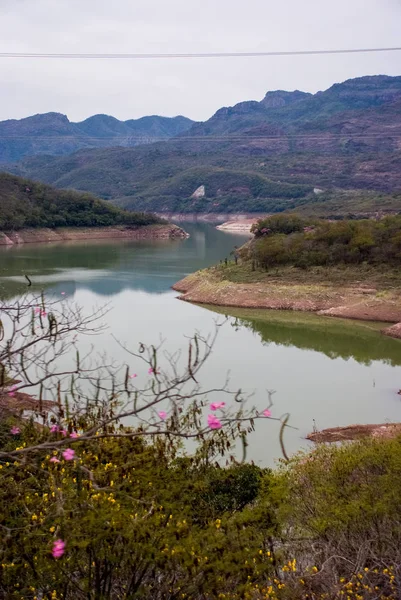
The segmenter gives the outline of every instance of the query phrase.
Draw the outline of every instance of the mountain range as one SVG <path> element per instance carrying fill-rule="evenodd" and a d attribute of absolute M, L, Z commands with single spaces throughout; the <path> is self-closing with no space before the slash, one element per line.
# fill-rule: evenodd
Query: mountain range
<path fill-rule="evenodd" d="M 0 122 L 0 164 L 22 160 L 25 156 L 45 154 L 50 155 L 62 155 L 71 153 L 83 148 L 99 148 L 116 146 L 129 147 L 153 142 L 170 138 L 187 130 L 195 123 L 191 120 L 179 115 L 173 118 L 157 116 L 148 116 L 135 120 L 121 121 L 111 116 L 98 114 L 78 123 L 70 122 L 67 116 L 57 113 L 45 113 L 18 120 L 8 120 Z"/>
<path fill-rule="evenodd" d="M 187 125 L 168 140 L 130 148 L 112 147 L 80 150 L 67 156 L 40 155 L 27 157 L 16 164 L 8 164 L 6 168 L 14 173 L 42 180 L 57 186 L 89 191 L 131 210 L 151 210 L 161 212 L 226 212 L 279 211 L 308 206 L 317 211 L 323 206 L 334 213 L 379 210 L 401 210 L 401 78 L 379 75 L 358 78 L 334 85 L 325 91 L 311 94 L 300 91 L 271 91 L 260 101 L 243 102 L 231 107 L 221 108 L 206 122 Z M 97 136 L 105 146 L 111 138 Z M 91 133 L 90 122 L 86 130 Z"/>

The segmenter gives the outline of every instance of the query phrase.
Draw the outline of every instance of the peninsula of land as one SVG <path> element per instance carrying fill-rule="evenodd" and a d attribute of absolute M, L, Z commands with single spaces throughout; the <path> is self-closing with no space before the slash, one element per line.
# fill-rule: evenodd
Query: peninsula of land
<path fill-rule="evenodd" d="M 243 308 L 276 309 L 314 312 L 325 316 L 395 323 L 392 327 L 384 328 L 383 333 L 401 338 L 401 278 L 397 264 L 399 260 L 398 236 L 401 231 L 401 218 L 389 217 L 381 221 L 372 220 L 329 222 L 317 221 L 308 223 L 295 215 L 278 215 L 258 222 L 253 228 L 254 238 L 239 250 L 236 261 L 223 261 L 220 265 L 199 271 L 176 283 L 172 288 L 181 293 L 181 300 L 202 304 Z"/>

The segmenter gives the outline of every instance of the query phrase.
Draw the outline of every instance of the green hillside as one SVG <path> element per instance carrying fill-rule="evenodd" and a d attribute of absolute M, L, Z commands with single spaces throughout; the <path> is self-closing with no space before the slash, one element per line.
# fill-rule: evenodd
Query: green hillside
<path fill-rule="evenodd" d="M 308 216 L 336 218 L 339 217 L 358 218 L 374 214 L 395 213 L 401 212 L 401 193 L 389 194 L 376 191 L 362 190 L 336 190 L 327 192 L 300 200 L 296 207 L 297 213 Z"/>
<path fill-rule="evenodd" d="M 178 212 L 185 212 L 242 211 L 245 202 L 248 210 L 256 210 L 267 211 L 274 210 L 279 204 L 285 208 L 293 205 L 294 201 L 308 197 L 313 191 L 311 186 L 303 185 L 294 185 L 275 182 L 259 174 L 245 171 L 214 168 L 195 167 L 187 170 L 147 188 L 145 192 L 131 196 L 127 196 L 116 200 L 117 204 L 129 210 L 139 206 L 141 210 L 155 210 L 159 212 L 171 210 Z M 200 186 L 204 186 L 206 196 L 198 198 L 192 196 Z"/>
<path fill-rule="evenodd" d="M 13 230 L 25 228 L 52 227 L 83 227 L 121 225 L 130 225 L 134 226 L 150 224 L 160 222 L 155 216 L 136 213 L 128 213 L 87 193 L 80 193 L 70 190 L 59 190 L 44 184 L 35 182 L 4 173 L 0 173 L 0 230 Z"/>

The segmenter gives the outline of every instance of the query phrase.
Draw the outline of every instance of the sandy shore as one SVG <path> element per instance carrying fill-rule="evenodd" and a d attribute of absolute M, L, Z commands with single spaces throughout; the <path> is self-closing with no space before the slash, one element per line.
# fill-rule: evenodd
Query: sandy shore
<path fill-rule="evenodd" d="M 200 223 L 221 224 L 226 222 L 251 220 L 255 223 L 258 219 L 268 217 L 267 213 L 246 213 L 248 212 L 240 213 L 195 213 L 155 212 L 156 215 L 169 221 L 170 222 L 179 222 L 186 223 L 184 222 Z"/>
<path fill-rule="evenodd" d="M 176 239 L 184 239 L 190 236 L 181 228 L 176 225 L 168 224 L 158 224 L 134 228 L 123 226 L 106 227 L 80 228 L 61 228 L 53 229 L 47 228 L 29 229 L 25 229 L 18 231 L 6 231 L 0 232 L 0 245 L 10 246 L 31 243 L 43 243 L 69 241 L 84 241 L 100 239 L 130 239 L 137 240 L 155 239 L 159 240 Z"/>
<path fill-rule="evenodd" d="M 245 219 L 241 220 L 231 220 L 215 227 L 220 230 L 229 232 L 238 233 L 250 234 L 251 228 L 254 223 L 255 223 L 255 219 Z"/>

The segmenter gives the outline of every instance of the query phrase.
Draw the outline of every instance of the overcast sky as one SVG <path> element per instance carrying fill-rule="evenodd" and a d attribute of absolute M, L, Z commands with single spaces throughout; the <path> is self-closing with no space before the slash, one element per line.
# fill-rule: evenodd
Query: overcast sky
<path fill-rule="evenodd" d="M 121 53 L 267 51 L 401 46 L 401 0 L 0 0 L 0 52 L 89 53 Z M 371 54 L 328 56 L 121 61 L 111 60 L 0 59 L 0 120 L 53 111 L 64 113 L 74 122 L 98 113 L 110 114 L 120 119 L 137 118 L 151 113 L 171 116 L 182 114 L 197 120 L 206 120 L 220 107 L 251 99 L 260 100 L 268 90 L 280 89 L 316 92 L 345 79 L 370 74 L 401 75 L 401 52 Z"/>

